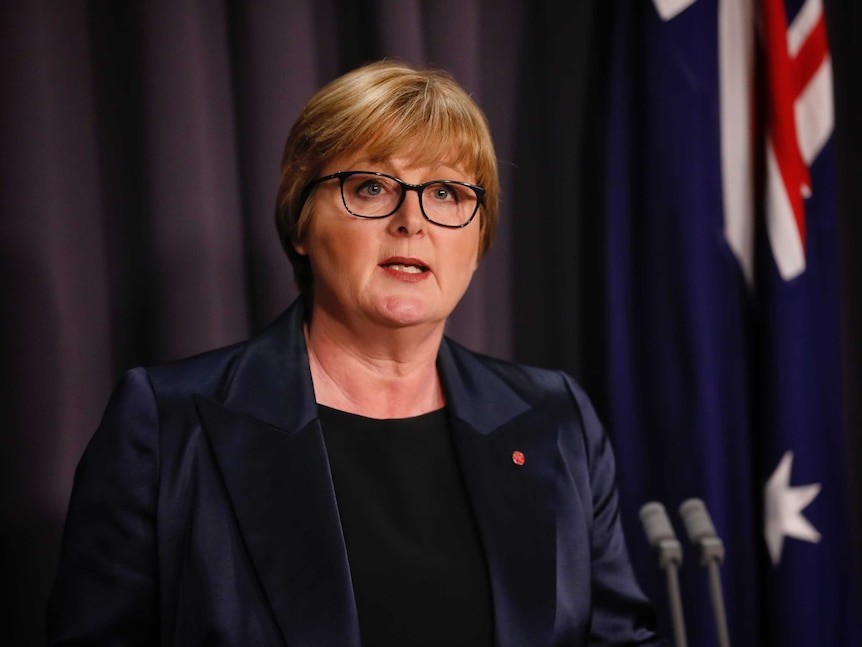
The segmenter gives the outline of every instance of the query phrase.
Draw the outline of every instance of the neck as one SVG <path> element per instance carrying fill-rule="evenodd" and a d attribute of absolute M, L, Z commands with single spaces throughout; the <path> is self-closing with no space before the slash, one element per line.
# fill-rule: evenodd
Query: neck
<path fill-rule="evenodd" d="M 310 368 L 317 402 L 329 407 L 372 418 L 405 418 L 423 414 L 444 407 L 445 400 L 436 367 L 436 359 L 444 327 L 387 329 L 376 334 L 360 334 L 317 312 L 305 329 Z"/>

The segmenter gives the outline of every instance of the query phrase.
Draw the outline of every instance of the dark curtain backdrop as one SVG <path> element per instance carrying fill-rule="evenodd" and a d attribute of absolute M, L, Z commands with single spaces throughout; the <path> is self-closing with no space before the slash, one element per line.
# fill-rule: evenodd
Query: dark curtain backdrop
<path fill-rule="evenodd" d="M 165 0 L 161 1 L 3 0 L 0 4 L 0 350 L 4 375 L 0 405 L 0 556 L 7 645 L 41 645 L 44 607 L 54 570 L 74 468 L 101 415 L 112 385 L 128 367 L 168 360 L 241 339 L 261 328 L 294 298 L 291 269 L 278 244 L 272 218 L 281 149 L 291 123 L 306 100 L 322 84 L 362 62 L 385 56 L 448 67 L 487 112 L 496 141 L 504 190 L 500 230 L 465 299 L 451 318 L 450 335 L 477 350 L 524 362 L 566 369 L 595 393 L 601 372 L 596 304 L 600 294 L 598 157 L 601 142 L 608 0 L 574 2 L 561 14 L 559 2 L 539 0 Z M 860 491 L 862 359 L 862 229 L 857 175 L 862 167 L 859 74 L 862 9 L 854 0 L 832 0 L 827 6 L 834 58 L 840 167 L 846 411 L 855 493 Z M 642 541 L 640 528 L 627 528 L 630 542 Z"/>

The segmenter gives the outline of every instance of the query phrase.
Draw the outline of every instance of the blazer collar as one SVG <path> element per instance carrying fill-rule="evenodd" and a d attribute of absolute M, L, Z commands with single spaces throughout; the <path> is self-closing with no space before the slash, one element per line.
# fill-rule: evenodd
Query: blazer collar
<path fill-rule="evenodd" d="M 291 432 L 304 428 L 317 417 L 316 405 L 303 329 L 305 317 L 305 310 L 302 298 L 297 298 L 291 306 L 258 335 L 248 341 L 224 390 L 221 400 L 225 407 L 275 427 Z"/>
<path fill-rule="evenodd" d="M 304 308 L 299 299 L 286 312 L 247 344 L 218 402 L 197 398 L 198 409 L 211 442 L 251 555 L 287 644 L 318 644 L 359 645 L 359 631 L 350 573 L 324 441 L 318 418 L 303 332 Z M 534 409 L 499 373 L 451 340 L 443 339 L 437 361 L 446 398 L 452 432 L 486 554 L 494 603 L 496 645 L 548 644 L 554 618 L 556 531 L 554 522 L 556 447 L 555 422 L 537 417 Z M 519 450 L 527 456 L 524 466 L 513 463 L 512 453 Z"/>
<path fill-rule="evenodd" d="M 498 375 L 493 372 L 472 353 L 451 340 L 444 338 L 438 354 L 437 365 L 444 391 L 450 416 L 461 419 L 480 434 L 488 434 L 527 411 L 531 406 Z"/>
<path fill-rule="evenodd" d="M 227 384 L 221 400 L 226 407 L 287 431 L 301 429 L 318 417 L 303 330 L 306 312 L 301 297 L 260 334 L 249 341 Z M 437 362 L 450 414 L 462 420 L 479 433 L 486 435 L 530 409 L 530 405 L 497 374 L 493 372 L 472 353 L 451 340 L 443 338 Z"/>

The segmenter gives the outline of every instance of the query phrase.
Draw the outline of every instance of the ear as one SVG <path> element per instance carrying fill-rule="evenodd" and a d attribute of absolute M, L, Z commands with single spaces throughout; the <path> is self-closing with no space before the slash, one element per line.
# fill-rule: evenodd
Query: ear
<path fill-rule="evenodd" d="M 307 256 L 308 252 L 304 243 L 296 239 L 292 239 L 291 243 L 294 249 L 298 254 L 303 256 Z"/>

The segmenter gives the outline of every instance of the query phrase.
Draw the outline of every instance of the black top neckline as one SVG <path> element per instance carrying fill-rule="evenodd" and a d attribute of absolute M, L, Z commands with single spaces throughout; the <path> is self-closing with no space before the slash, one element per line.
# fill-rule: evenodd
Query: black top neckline
<path fill-rule="evenodd" d="M 488 573 L 484 553 L 462 476 L 445 408 L 408 418 L 375 419 L 318 405 L 347 551 L 364 647 L 441 645 L 479 647 L 493 644 L 493 615 Z"/>

